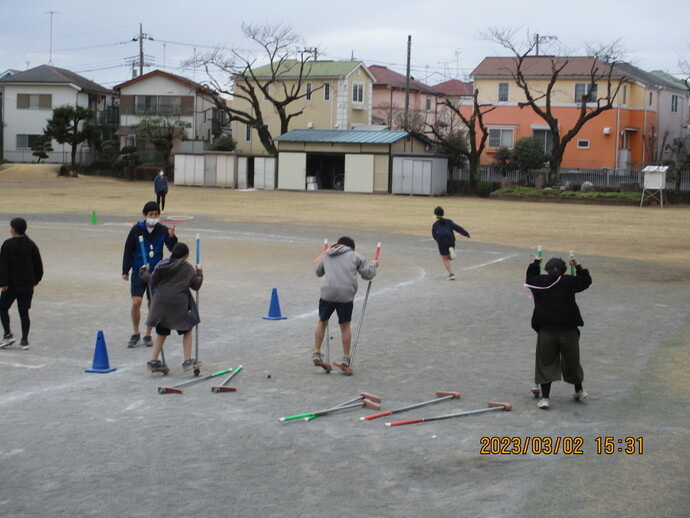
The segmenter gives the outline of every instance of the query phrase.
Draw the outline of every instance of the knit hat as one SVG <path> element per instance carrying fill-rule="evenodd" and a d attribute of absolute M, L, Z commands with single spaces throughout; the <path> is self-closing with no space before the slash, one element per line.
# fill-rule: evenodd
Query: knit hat
<path fill-rule="evenodd" d="M 565 274 L 566 270 L 566 264 L 563 259 L 559 258 L 552 258 L 545 264 L 545 271 L 550 275 L 555 276 L 559 276 Z"/>

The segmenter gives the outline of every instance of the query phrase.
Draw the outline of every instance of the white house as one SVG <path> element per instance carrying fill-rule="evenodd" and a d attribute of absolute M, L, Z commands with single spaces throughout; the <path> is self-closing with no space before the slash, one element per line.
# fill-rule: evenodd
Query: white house
<path fill-rule="evenodd" d="M 121 146 L 137 145 L 133 128 L 146 117 L 172 117 L 192 124 L 187 132 L 190 140 L 209 142 L 222 133 L 223 126 L 222 122 L 224 114 L 216 109 L 212 94 L 207 87 L 183 77 L 159 70 L 155 70 L 113 87 L 120 95 L 120 127 L 118 131 Z M 176 143 L 172 152 L 178 151 L 180 143 Z"/>
<path fill-rule="evenodd" d="M 0 85 L 4 90 L 2 98 L 3 146 L 3 158 L 15 162 L 31 162 L 36 160 L 31 151 L 31 147 L 35 140 L 44 133 L 47 121 L 52 117 L 53 109 L 63 105 L 79 106 L 92 109 L 96 115 L 96 123 L 102 122 L 108 100 L 112 95 L 111 91 L 71 71 L 48 65 L 43 65 L 0 78 Z M 53 142 L 53 150 L 46 162 L 68 162 L 72 147 Z M 86 142 L 78 147 L 77 160 L 80 162 L 94 159 Z"/>

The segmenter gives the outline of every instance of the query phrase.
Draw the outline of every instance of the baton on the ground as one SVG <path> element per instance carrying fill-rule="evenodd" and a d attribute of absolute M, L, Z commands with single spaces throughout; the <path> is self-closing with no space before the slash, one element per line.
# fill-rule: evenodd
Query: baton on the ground
<path fill-rule="evenodd" d="M 181 387 L 197 383 L 231 372 L 232 369 L 226 369 L 209 375 L 197 378 L 181 383 L 175 385 L 171 387 L 164 386 L 158 387 L 158 391 L 160 394 L 175 393 L 180 394 L 184 392 L 179 388 Z"/>
<path fill-rule="evenodd" d="M 358 343 L 361 330 L 366 307 L 371 287 L 372 282 L 373 281 L 369 280 L 365 296 L 358 326 L 354 342 L 351 349 L 350 356 L 350 364 L 349 366 L 351 370 L 353 364 L 357 345 Z M 374 258 L 375 262 L 378 260 L 381 248 L 381 242 L 378 242 Z"/>
<path fill-rule="evenodd" d="M 437 391 L 436 394 L 437 398 L 432 400 L 414 404 L 396 409 L 367 416 L 360 417 L 360 420 L 370 420 L 389 415 L 406 411 L 424 406 L 441 402 L 446 400 L 460 398 L 461 394 L 457 392 Z"/>
<path fill-rule="evenodd" d="M 509 411 L 513 408 L 510 404 L 506 403 L 489 402 L 487 408 L 462 412 L 426 418 L 422 418 L 388 423 L 384 425 L 389 427 L 409 424 L 433 421 L 469 415 L 501 410 Z"/>
<path fill-rule="evenodd" d="M 379 410 L 381 406 L 376 403 L 365 398 L 362 401 L 346 405 L 339 406 L 328 409 L 321 410 L 313 413 L 310 415 L 303 418 L 303 420 L 308 422 L 316 418 L 326 415 L 330 413 L 357 407 L 363 407 L 375 410 Z"/>
<path fill-rule="evenodd" d="M 377 403 L 381 401 L 381 398 L 377 396 L 363 392 L 360 395 L 352 399 L 338 405 L 336 405 L 325 410 L 331 410 L 345 406 L 353 403 L 359 401 L 366 399 Z M 310 412 L 289 416 L 279 418 L 279 421 L 284 422 L 307 417 L 312 416 L 323 411 L 317 411 L 315 412 Z"/>
<path fill-rule="evenodd" d="M 236 392 L 236 387 L 230 387 L 226 386 L 232 378 L 242 370 L 243 366 L 240 365 L 226 378 L 218 385 L 211 387 L 211 391 L 214 393 L 225 392 Z"/>

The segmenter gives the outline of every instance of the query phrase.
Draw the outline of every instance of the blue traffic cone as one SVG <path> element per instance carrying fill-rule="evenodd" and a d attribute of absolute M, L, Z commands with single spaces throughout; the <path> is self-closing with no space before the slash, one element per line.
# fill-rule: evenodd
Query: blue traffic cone
<path fill-rule="evenodd" d="M 262 318 L 270 320 L 275 320 L 286 319 L 287 317 L 281 315 L 281 311 L 276 288 L 273 288 L 271 298 L 268 317 L 267 315 Z"/>
<path fill-rule="evenodd" d="M 92 364 L 92 368 L 84 370 L 88 373 L 108 373 L 116 370 L 116 368 L 110 368 L 109 361 L 103 331 L 99 330 L 97 336 L 93 360 Z"/>

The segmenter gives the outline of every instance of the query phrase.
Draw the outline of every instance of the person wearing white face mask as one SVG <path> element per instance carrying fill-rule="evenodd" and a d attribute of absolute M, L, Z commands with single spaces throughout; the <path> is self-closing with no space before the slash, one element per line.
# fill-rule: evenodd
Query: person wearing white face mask
<path fill-rule="evenodd" d="M 144 205 L 143 212 L 145 219 L 135 224 L 131 229 L 127 237 L 124 248 L 122 267 L 122 279 L 130 282 L 130 290 L 132 299 L 131 314 L 133 333 L 127 346 L 131 348 L 137 347 L 141 338 L 139 330 L 141 311 L 144 293 L 146 293 L 149 307 L 151 303 L 151 295 L 147 283 L 139 278 L 138 272 L 144 264 L 148 264 L 151 270 L 163 259 L 164 245 L 170 252 L 178 241 L 174 226 L 168 227 L 159 222 L 159 206 L 157 202 L 149 201 Z M 142 343 L 149 348 L 154 344 L 151 335 L 153 327 L 148 325 Z M 142 236 L 146 257 L 142 256 L 139 240 Z M 129 276 L 131 270 L 134 274 Z"/>

